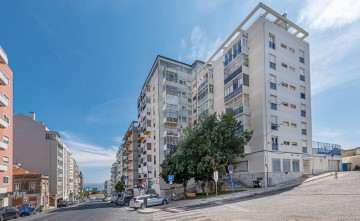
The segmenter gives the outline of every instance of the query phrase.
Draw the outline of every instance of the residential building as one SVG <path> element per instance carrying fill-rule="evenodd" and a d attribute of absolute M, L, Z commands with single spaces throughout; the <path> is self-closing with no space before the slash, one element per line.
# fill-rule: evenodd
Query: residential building
<path fill-rule="evenodd" d="M 14 191 L 10 197 L 12 206 L 20 206 L 26 203 L 30 203 L 36 207 L 42 206 L 46 209 L 49 208 L 49 176 L 44 175 L 26 170 L 19 166 L 15 164 L 13 171 L 13 189 Z"/>
<path fill-rule="evenodd" d="M 111 171 L 111 178 L 110 178 L 112 190 L 111 189 L 111 194 L 115 194 L 116 193 L 115 186 L 118 180 L 117 178 L 118 176 L 118 167 L 117 162 L 116 162 L 112 164 Z"/>
<path fill-rule="evenodd" d="M 310 173 L 306 171 L 311 171 L 311 174 L 319 174 L 327 172 L 335 172 L 342 171 L 342 163 L 341 165 L 342 157 L 342 153 L 341 146 L 337 144 L 326 143 L 322 142 L 312 141 L 312 155 L 308 158 L 304 160 L 304 169 L 306 175 Z"/>
<path fill-rule="evenodd" d="M 13 168 L 12 169 L 13 161 L 13 73 L 8 64 L 8 58 L 6 53 L 4 49 L 0 46 L 0 157 L 1 161 L 0 166 L 0 207 L 9 205 L 9 199 L 8 195 L 13 191 L 12 179 L 13 173 L 12 174 Z"/>
<path fill-rule="evenodd" d="M 360 147 L 356 147 L 358 148 L 354 148 L 346 150 L 342 150 L 342 167 L 343 171 L 349 171 L 353 170 L 356 166 L 360 167 Z"/>
<path fill-rule="evenodd" d="M 107 196 L 111 196 L 112 188 L 111 182 L 110 180 L 106 180 L 104 184 L 104 195 Z"/>
<path fill-rule="evenodd" d="M 179 137 L 182 133 L 182 130 L 187 126 L 188 122 L 192 122 L 192 83 L 195 78 L 195 69 L 203 62 L 197 61 L 192 65 L 187 64 L 158 55 L 142 88 L 137 102 L 139 131 L 138 139 L 140 143 L 138 177 L 141 182 L 146 184 L 146 188 L 152 189 L 162 196 L 170 194 L 169 187 L 160 177 L 160 164 L 171 150 L 178 145 Z"/>
<path fill-rule="evenodd" d="M 146 167 L 146 162 L 143 161 L 144 156 L 146 156 L 147 149 L 142 141 L 141 144 L 138 139 L 140 135 L 139 132 L 139 127 L 137 121 L 132 121 L 130 125 L 123 138 L 123 142 L 122 146 L 123 148 L 122 153 L 123 157 L 122 160 L 122 164 L 123 178 L 125 182 L 125 187 L 124 185 L 125 190 L 128 194 L 132 195 L 134 194 L 134 190 L 139 184 L 139 165 L 142 164 Z"/>
<path fill-rule="evenodd" d="M 24 114 L 19 114 L 14 116 L 14 162 L 15 165 L 21 164 L 24 168 L 39 174 L 48 175 L 50 180 L 49 189 L 50 194 L 49 199 L 50 206 L 56 206 L 57 199 L 69 200 L 69 195 L 71 190 L 70 185 L 71 171 L 70 166 L 70 162 L 75 163 L 72 160 L 71 153 L 68 148 L 62 140 L 58 132 L 49 130 L 45 124 L 45 123 L 36 121 L 35 117 L 35 113 L 31 112 L 29 116 L 25 116 Z"/>
<path fill-rule="evenodd" d="M 252 186 L 253 181 L 259 181 L 266 186 L 276 185 L 276 184 L 300 177 L 310 171 L 306 170 L 311 152 L 312 135 L 311 118 L 310 73 L 309 44 L 304 40 L 308 35 L 306 31 L 288 19 L 285 14 L 281 15 L 265 5 L 260 3 L 221 45 L 207 61 L 199 73 L 197 79 L 197 89 L 193 93 L 197 95 L 197 109 L 193 118 L 194 123 L 203 115 L 215 112 L 219 113 L 233 111 L 237 120 L 242 122 L 242 127 L 238 129 L 238 133 L 245 130 L 254 131 L 250 144 L 245 147 L 245 158 L 239 158 L 232 177 L 249 186 Z"/>

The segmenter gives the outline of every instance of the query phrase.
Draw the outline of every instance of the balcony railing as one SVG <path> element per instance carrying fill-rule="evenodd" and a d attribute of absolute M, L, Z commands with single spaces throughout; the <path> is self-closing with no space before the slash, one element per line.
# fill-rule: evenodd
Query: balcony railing
<path fill-rule="evenodd" d="M 234 110 L 235 115 L 237 115 L 243 112 L 243 106 L 240 106 L 240 107 Z"/>
<path fill-rule="evenodd" d="M 198 87 L 198 91 L 199 91 L 203 88 L 208 84 L 208 79 L 205 79 L 205 81 L 201 83 L 202 84 Z"/>
<path fill-rule="evenodd" d="M 0 84 L 3 85 L 9 85 L 9 78 L 5 75 L 7 74 L 3 73 L 0 69 Z"/>
<path fill-rule="evenodd" d="M 224 80 L 224 84 L 227 84 L 229 82 L 241 73 L 242 73 L 242 66 L 241 66 L 231 74 Z"/>
<path fill-rule="evenodd" d="M 9 126 L 8 121 L 7 123 L 4 119 L 0 118 L 0 128 L 7 128 Z"/>
<path fill-rule="evenodd" d="M 2 141 L 0 143 L 0 150 L 4 150 L 8 149 L 8 144 Z"/>
<path fill-rule="evenodd" d="M 225 102 L 226 102 L 233 98 L 242 92 L 242 86 L 241 86 L 235 90 L 224 98 Z"/>
<path fill-rule="evenodd" d="M 0 171 L 3 172 L 7 171 L 8 169 L 8 165 L 0 165 Z"/>
<path fill-rule="evenodd" d="M 178 118 L 169 117 L 165 117 L 164 120 L 164 124 L 177 124 L 178 122 Z"/>
<path fill-rule="evenodd" d="M 0 46 L 0 61 L 1 63 L 5 63 L 8 64 L 8 58 L 6 53 L 4 49 Z"/>

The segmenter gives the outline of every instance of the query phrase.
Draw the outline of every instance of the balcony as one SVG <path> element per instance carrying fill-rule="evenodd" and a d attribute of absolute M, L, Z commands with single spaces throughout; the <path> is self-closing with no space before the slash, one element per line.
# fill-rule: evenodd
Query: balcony
<path fill-rule="evenodd" d="M 226 102 L 238 95 L 242 92 L 242 86 L 240 86 L 240 87 L 234 90 L 233 92 L 226 96 L 225 97 L 224 99 L 225 101 Z"/>
<path fill-rule="evenodd" d="M 0 69 L 0 85 L 9 85 L 9 78 L 5 75 L 7 74 L 3 73 Z"/>
<path fill-rule="evenodd" d="M 9 125 L 5 120 L 0 118 L 0 128 L 7 128 Z"/>
<path fill-rule="evenodd" d="M 0 61 L 1 63 L 5 63 L 8 64 L 8 58 L 6 53 L 4 49 L 0 46 Z"/>
<path fill-rule="evenodd" d="M 131 139 L 127 139 L 124 145 L 124 147 L 129 147 L 132 142 L 132 140 Z"/>
<path fill-rule="evenodd" d="M 144 133 L 144 135 L 149 135 L 151 133 L 151 129 L 150 131 L 151 127 L 150 126 L 146 126 L 148 127 L 143 128 L 142 133 Z"/>
<path fill-rule="evenodd" d="M 238 108 L 234 110 L 234 114 L 237 115 L 243 113 L 243 106 L 242 106 L 238 107 Z"/>
<path fill-rule="evenodd" d="M 128 164 L 132 162 L 133 161 L 133 157 L 127 157 L 124 162 L 126 164 Z"/>
<path fill-rule="evenodd" d="M 227 77 L 225 78 L 224 83 L 225 84 L 227 84 L 229 82 L 241 73 L 242 73 L 242 66 L 240 66 L 240 67 Z"/>
<path fill-rule="evenodd" d="M 163 123 L 164 125 L 175 126 L 178 124 L 178 118 L 166 117 L 165 117 L 163 121 Z"/>
<path fill-rule="evenodd" d="M 8 170 L 8 166 L 6 165 L 0 165 L 0 172 L 4 172 Z"/>
<path fill-rule="evenodd" d="M 128 148 L 125 148 L 123 152 L 123 156 L 127 156 L 131 154 L 132 153 L 132 149 Z"/>
<path fill-rule="evenodd" d="M 4 150 L 8 149 L 8 144 L 2 141 L 0 141 L 0 150 Z"/>

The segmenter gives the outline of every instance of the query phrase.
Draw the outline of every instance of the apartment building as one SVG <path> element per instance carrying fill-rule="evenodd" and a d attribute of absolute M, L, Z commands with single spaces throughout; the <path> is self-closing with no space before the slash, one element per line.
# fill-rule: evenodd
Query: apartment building
<path fill-rule="evenodd" d="M 74 187 L 69 180 L 74 176 L 73 172 L 74 162 L 71 153 L 68 148 L 62 140 L 58 132 L 49 130 L 45 124 L 45 123 L 36 121 L 35 117 L 35 113 L 31 112 L 29 116 L 22 114 L 14 115 L 14 164 L 18 165 L 19 164 L 28 169 L 37 173 L 49 176 L 50 199 L 49 202 L 50 206 L 56 206 L 57 199 L 61 199 L 70 200 L 69 195 Z"/>
<path fill-rule="evenodd" d="M 205 63 L 197 61 L 190 65 L 158 55 L 141 90 L 137 103 L 139 130 L 138 142 L 140 142 L 139 157 L 138 179 L 143 183 L 146 183 L 147 188 L 151 188 L 161 195 L 169 194 L 169 186 L 159 177 L 160 171 L 160 164 L 171 150 L 178 145 L 179 137 L 182 133 L 182 131 L 192 119 L 192 97 L 191 92 L 192 88 L 192 84 L 195 78 L 195 70 Z"/>
<path fill-rule="evenodd" d="M 106 180 L 104 184 L 104 193 L 105 197 L 107 196 L 111 196 L 112 186 L 111 187 L 111 182 L 110 180 Z"/>
<path fill-rule="evenodd" d="M 125 181 L 125 191 L 129 193 L 129 194 L 133 194 L 133 189 L 139 185 L 138 175 L 139 161 L 141 162 L 142 159 L 139 150 L 142 147 L 138 140 L 139 136 L 139 129 L 137 121 L 132 121 L 130 125 L 123 138 L 122 151 L 123 158 L 122 159 L 122 165 L 123 177 Z"/>
<path fill-rule="evenodd" d="M 194 122 L 204 115 L 215 112 L 219 113 L 233 111 L 237 120 L 242 122 L 242 127 L 238 129 L 239 133 L 246 129 L 254 132 L 250 144 L 245 147 L 245 158 L 240 158 L 236 167 L 234 177 L 240 181 L 250 186 L 256 180 L 261 182 L 266 186 L 275 185 L 301 176 L 311 171 L 307 169 L 310 161 L 312 137 L 311 114 L 310 73 L 309 45 L 304 39 L 308 36 L 307 32 L 288 19 L 285 14 L 281 15 L 265 5 L 260 3 L 233 32 L 208 60 L 197 76 L 197 89 L 193 91 L 198 103 L 193 106 L 197 108 L 196 115 L 192 117 Z"/>
<path fill-rule="evenodd" d="M 118 172 L 118 166 L 117 162 L 116 162 L 112 164 L 111 171 L 111 176 L 110 180 L 112 189 L 111 192 L 111 194 L 115 194 L 116 193 L 115 188 L 115 186 L 118 180 L 118 178 L 117 178 L 119 173 Z"/>
<path fill-rule="evenodd" d="M 13 191 L 12 179 L 13 171 L 12 165 L 13 165 L 13 102 L 13 74 L 8 64 L 8 58 L 6 53 L 4 49 L 0 46 L 0 112 L 0 136 L 2 139 L 0 142 L 0 157 L 1 161 L 0 166 L 0 207 L 9 205 L 9 193 Z"/>

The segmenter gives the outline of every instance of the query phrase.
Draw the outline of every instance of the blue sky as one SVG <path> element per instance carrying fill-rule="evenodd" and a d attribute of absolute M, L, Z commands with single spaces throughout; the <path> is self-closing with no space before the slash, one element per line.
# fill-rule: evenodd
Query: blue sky
<path fill-rule="evenodd" d="M 115 158 L 115 152 L 131 120 L 136 120 L 136 101 L 138 93 L 154 61 L 155 57 L 159 54 L 191 64 L 196 59 L 205 60 L 259 2 L 257 1 L 202 0 L 162 1 L 69 0 L 57 1 L 20 1 L 15 0 L 2 2 L 0 42 L 8 54 L 10 65 L 14 72 L 14 114 L 36 112 L 37 120 L 44 121 L 50 129 L 60 131 L 63 138 L 73 153 L 75 158 L 84 172 L 86 182 L 102 182 L 110 177 L 110 167 Z M 307 39 L 311 46 L 311 63 L 313 130 L 313 140 L 337 143 L 346 148 L 360 146 L 360 99 L 360 2 L 355 0 L 288 1 L 262 1 L 281 14 L 286 12 L 289 19 L 295 22 L 308 31 L 310 35 Z"/>

